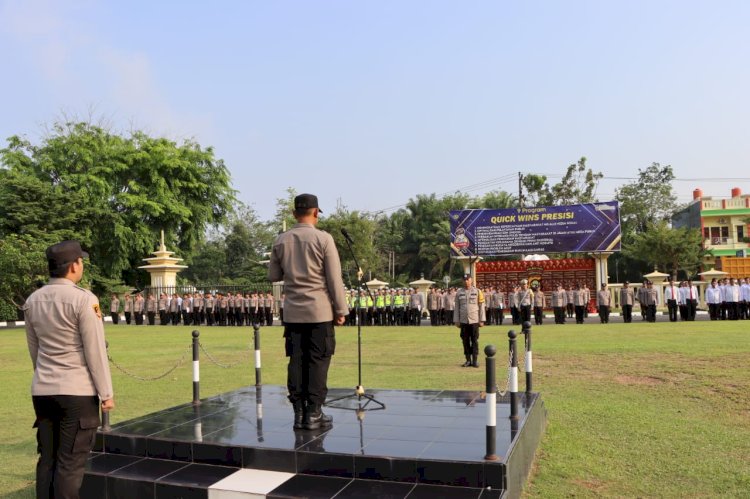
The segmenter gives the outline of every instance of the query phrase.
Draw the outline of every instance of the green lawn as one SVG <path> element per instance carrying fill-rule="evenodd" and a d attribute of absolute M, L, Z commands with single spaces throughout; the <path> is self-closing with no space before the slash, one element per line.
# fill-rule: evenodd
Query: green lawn
<path fill-rule="evenodd" d="M 548 425 L 527 491 L 527 497 L 750 497 L 750 322 L 704 322 L 691 323 L 548 325 L 534 328 L 535 391 L 540 391 L 548 411 Z M 364 328 L 363 333 L 363 383 L 366 388 L 484 389 L 484 369 L 465 369 L 457 328 Z M 113 369 L 117 409 L 111 414 L 113 423 L 192 400 L 190 327 L 107 326 L 107 335 L 113 360 L 144 378 L 164 373 L 186 354 L 185 363 L 164 379 L 151 382 L 136 381 Z M 0 496 L 33 498 L 35 448 L 29 388 L 31 373 L 23 329 L 0 331 L 0 365 L 4 374 L 0 399 Z M 201 390 L 204 397 L 254 383 L 251 328 L 202 328 L 201 344 L 221 363 L 246 362 L 226 370 L 201 358 Z M 329 386 L 353 387 L 357 382 L 356 328 L 337 328 L 337 352 L 331 367 Z M 285 364 L 280 327 L 262 329 L 264 384 L 285 384 Z M 481 344 L 493 343 L 506 350 L 508 326 L 482 328 Z"/>

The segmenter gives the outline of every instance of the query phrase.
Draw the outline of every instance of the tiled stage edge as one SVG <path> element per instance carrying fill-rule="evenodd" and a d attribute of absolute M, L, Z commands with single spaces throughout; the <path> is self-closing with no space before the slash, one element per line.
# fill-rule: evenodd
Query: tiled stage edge
<path fill-rule="evenodd" d="M 248 387 L 202 400 L 199 406 L 185 404 L 114 425 L 110 432 L 99 432 L 82 489 L 82 498 L 202 498 L 297 497 L 344 498 L 348 497 L 407 498 L 434 497 L 479 498 L 520 497 L 546 423 L 546 411 L 539 394 L 519 394 L 519 422 L 511 424 L 509 396 L 498 397 L 496 451 L 499 461 L 485 461 L 486 407 L 482 392 L 410 390 L 371 390 L 367 393 L 386 405 L 385 409 L 352 396 L 325 409 L 334 417 L 334 426 L 326 431 L 292 431 L 292 410 L 283 386 Z M 329 391 L 329 400 L 351 394 L 350 390 L 338 389 Z M 244 490 L 229 490 L 220 484 L 243 484 Z"/>

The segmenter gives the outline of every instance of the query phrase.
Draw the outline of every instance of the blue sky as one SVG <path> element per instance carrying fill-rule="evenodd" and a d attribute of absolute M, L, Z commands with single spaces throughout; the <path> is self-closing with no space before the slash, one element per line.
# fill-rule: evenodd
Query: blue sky
<path fill-rule="evenodd" d="M 586 155 L 590 166 L 606 175 L 597 192 L 600 200 L 611 200 L 616 187 L 653 162 L 672 165 L 679 180 L 675 185 L 680 201 L 687 202 L 696 186 L 707 195 L 728 196 L 733 185 L 750 194 L 750 2 L 742 1 L 386 1 L 191 1 L 133 2 L 0 0 L 0 45 L 4 58 L 1 86 L 0 139 L 19 133 L 37 141 L 45 126 L 64 115 L 103 118 L 118 130 L 138 129 L 179 140 L 186 137 L 213 148 L 229 167 L 240 199 L 254 207 L 262 218 L 271 218 L 276 200 L 289 187 L 318 194 L 324 210 L 333 210 L 339 201 L 352 210 L 375 211 L 401 205 L 421 192 L 442 194 L 470 186 L 474 196 L 495 188 L 517 191 L 516 172 L 561 175 L 569 164 Z"/>

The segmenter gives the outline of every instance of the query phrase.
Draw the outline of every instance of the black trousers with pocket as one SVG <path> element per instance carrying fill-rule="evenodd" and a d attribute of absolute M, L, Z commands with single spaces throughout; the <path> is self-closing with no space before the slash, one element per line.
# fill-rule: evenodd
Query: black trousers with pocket
<path fill-rule="evenodd" d="M 327 383 L 327 377 L 331 359 L 335 352 L 335 334 L 332 321 L 321 323 L 285 323 L 286 354 L 289 358 L 287 383 L 289 394 L 289 400 L 293 403 L 300 400 L 315 404 L 324 404 L 328 392 Z"/>
<path fill-rule="evenodd" d="M 99 410 L 99 400 L 97 396 L 49 395 L 47 396 L 32 396 L 36 417 L 37 438 L 39 458 L 36 469 L 36 498 L 74 499 L 79 497 L 79 490 L 83 479 L 85 463 L 94 444 L 97 429 L 100 423 Z"/>

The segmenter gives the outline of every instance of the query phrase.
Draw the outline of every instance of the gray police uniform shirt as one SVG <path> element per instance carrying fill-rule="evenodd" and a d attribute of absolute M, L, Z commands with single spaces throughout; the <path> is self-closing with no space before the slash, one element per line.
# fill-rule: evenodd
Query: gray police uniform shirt
<path fill-rule="evenodd" d="M 605 290 L 599 290 L 597 293 L 597 306 L 611 306 L 611 295 L 609 289 Z"/>
<path fill-rule="evenodd" d="M 565 306 L 567 302 L 567 294 L 565 290 L 560 290 L 553 291 L 552 296 L 552 306 L 558 308 L 566 307 Z"/>
<path fill-rule="evenodd" d="M 455 301 L 455 306 L 453 316 L 453 322 L 461 324 L 470 324 L 483 323 L 486 321 L 485 310 L 485 302 L 482 294 L 477 288 L 473 286 L 469 288 L 461 288 L 456 292 Z"/>
<path fill-rule="evenodd" d="M 621 306 L 624 305 L 634 305 L 634 295 L 633 288 L 627 287 L 629 288 L 624 287 L 620 289 L 620 302 Z"/>
<path fill-rule="evenodd" d="M 98 299 L 93 293 L 77 286 L 70 280 L 63 278 L 51 278 L 48 284 L 37 290 L 27 299 L 25 306 L 25 323 L 28 347 L 34 370 L 32 385 L 32 396 L 62 395 L 89 396 L 98 395 L 102 400 L 113 399 L 113 390 L 105 343 L 104 330 Z"/>
<path fill-rule="evenodd" d="M 290 230 L 279 235 L 273 245 L 269 266 L 268 279 L 273 282 L 283 280 L 285 295 L 284 322 L 289 323 L 319 323 L 332 321 L 335 315 L 345 316 L 349 313 L 341 273 L 341 265 L 338 252 L 332 235 L 317 229 L 311 224 L 296 223 Z"/>

